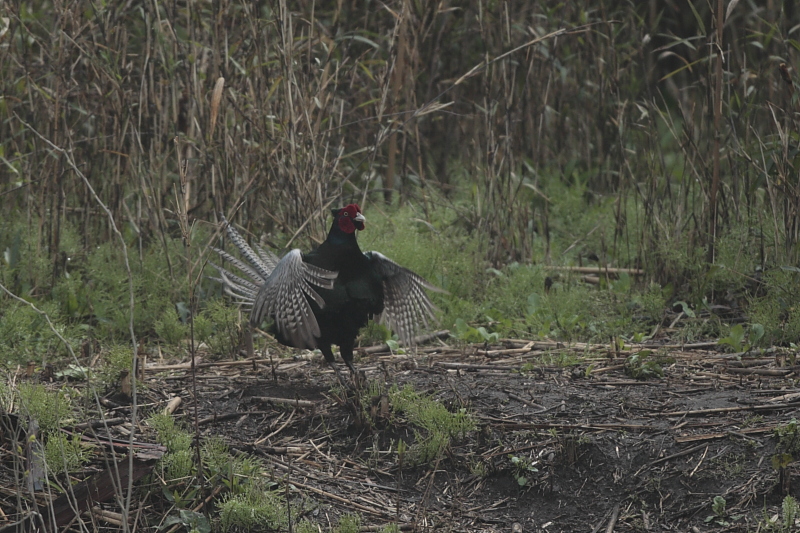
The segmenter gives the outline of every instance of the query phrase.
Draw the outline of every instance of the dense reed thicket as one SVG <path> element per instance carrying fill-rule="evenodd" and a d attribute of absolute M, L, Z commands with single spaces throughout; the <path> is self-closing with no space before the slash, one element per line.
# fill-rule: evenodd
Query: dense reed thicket
<path fill-rule="evenodd" d="M 326 207 L 345 200 L 414 202 L 426 215 L 441 205 L 454 210 L 465 228 L 483 238 L 486 257 L 496 264 L 530 260 L 533 240 L 549 241 L 552 203 L 546 192 L 556 184 L 581 190 L 588 204 L 614 197 L 615 226 L 604 229 L 603 259 L 648 267 L 663 283 L 681 275 L 664 257 L 663 249 L 703 247 L 713 261 L 712 232 L 719 238 L 732 225 L 746 224 L 748 246 L 758 246 L 761 263 L 794 262 L 800 223 L 797 171 L 798 129 L 793 78 L 800 16 L 792 2 L 745 3 L 699 2 L 427 2 L 189 2 L 103 3 L 78 1 L 10 1 L 0 5 L 0 196 L 4 217 L 27 220 L 58 275 L 60 242 L 66 222 L 81 228 L 85 247 L 111 239 L 110 220 L 97 201 L 102 201 L 131 241 L 165 243 L 165 235 L 178 236 L 177 197 L 186 198 L 188 220 L 214 220 L 220 210 L 251 228 L 320 239 L 325 229 Z M 179 169 L 184 166 L 187 191 L 178 192 Z M 721 42 L 715 29 L 724 18 Z"/>

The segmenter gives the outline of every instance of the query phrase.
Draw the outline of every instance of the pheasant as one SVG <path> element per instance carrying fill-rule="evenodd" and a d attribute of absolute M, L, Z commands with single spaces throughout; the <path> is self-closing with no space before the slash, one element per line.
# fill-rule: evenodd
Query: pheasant
<path fill-rule="evenodd" d="M 257 327 L 266 319 L 272 320 L 271 331 L 281 344 L 303 349 L 318 349 L 343 383 L 335 362 L 332 345 L 339 345 L 342 359 L 354 375 L 353 356 L 355 341 L 360 329 L 372 318 L 394 330 L 406 345 L 410 345 L 420 325 L 426 327 L 434 317 L 435 308 L 425 291 L 445 292 L 412 271 L 399 265 L 378 252 L 362 252 L 356 238 L 356 231 L 365 230 L 365 219 L 358 204 L 351 204 L 339 209 L 332 209 L 333 221 L 326 240 L 316 249 L 306 254 L 295 248 L 279 259 L 275 254 L 256 245 L 254 251 L 223 216 L 228 236 L 246 261 L 241 260 L 220 249 L 212 248 L 245 275 L 248 280 L 212 263 L 221 275 L 216 280 L 222 283 L 226 292 L 251 307 L 250 325 Z"/>

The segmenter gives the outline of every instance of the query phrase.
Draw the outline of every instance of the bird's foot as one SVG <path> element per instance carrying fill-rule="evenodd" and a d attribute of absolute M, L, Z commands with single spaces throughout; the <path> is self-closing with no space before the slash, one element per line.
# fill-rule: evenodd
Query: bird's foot
<path fill-rule="evenodd" d="M 347 365 L 351 372 L 351 376 L 354 388 L 358 390 L 363 388 L 367 382 L 365 373 L 356 369 L 351 361 L 345 360 L 346 365 Z"/>
<path fill-rule="evenodd" d="M 359 391 L 366 383 L 366 377 L 363 371 L 361 372 L 357 371 L 351 363 L 348 364 L 351 380 L 348 382 L 339 369 L 335 362 L 328 362 L 329 366 L 333 369 L 340 384 L 345 391 Z"/>
<path fill-rule="evenodd" d="M 333 370 L 340 384 L 346 392 L 350 388 L 346 382 L 342 374 L 337 366 L 335 362 L 330 362 L 329 360 L 328 364 Z"/>

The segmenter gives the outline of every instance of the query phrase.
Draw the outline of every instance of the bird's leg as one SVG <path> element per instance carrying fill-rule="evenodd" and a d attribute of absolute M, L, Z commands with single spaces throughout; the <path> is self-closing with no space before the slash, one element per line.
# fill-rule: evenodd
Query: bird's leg
<path fill-rule="evenodd" d="M 329 365 L 334 371 L 336 375 L 338 380 L 344 389 L 347 391 L 348 387 L 339 369 L 336 364 L 334 356 L 330 345 L 323 345 L 318 347 L 323 355 L 326 361 Z"/>
<path fill-rule="evenodd" d="M 362 375 L 356 369 L 353 364 L 353 359 L 354 343 L 349 343 L 347 344 L 340 344 L 340 352 L 343 360 L 350 370 L 354 386 L 356 389 L 361 387 L 365 379 L 362 380 Z"/>
<path fill-rule="evenodd" d="M 344 389 L 346 390 L 349 388 L 347 384 L 335 362 L 328 361 L 329 366 L 333 369 L 335 373 L 338 380 Z"/>

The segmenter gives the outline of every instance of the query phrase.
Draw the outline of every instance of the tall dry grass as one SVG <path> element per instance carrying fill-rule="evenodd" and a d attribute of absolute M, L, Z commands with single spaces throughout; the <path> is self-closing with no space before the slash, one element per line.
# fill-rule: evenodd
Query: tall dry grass
<path fill-rule="evenodd" d="M 36 224 L 42 253 L 50 254 L 55 277 L 59 274 L 59 236 L 66 220 L 83 226 L 86 245 L 111 238 L 110 223 L 64 158 L 71 156 L 118 221 L 131 225 L 142 244 L 180 234 L 176 204 L 178 161 L 186 162 L 189 220 L 213 221 L 220 210 L 249 227 L 319 240 L 324 234 L 325 207 L 347 201 L 415 201 L 428 211 L 434 201 L 457 210 L 466 227 L 484 237 L 487 257 L 495 263 L 529 259 L 534 238 L 549 239 L 551 201 L 542 191 L 552 179 L 587 188 L 587 194 L 618 198 L 616 227 L 604 229 L 608 256 L 627 263 L 650 263 L 655 242 L 687 231 L 693 243 L 710 243 L 717 228 L 758 215 L 779 232 L 783 253 L 793 250 L 799 233 L 795 160 L 797 128 L 794 90 L 779 77 L 779 63 L 794 66 L 797 52 L 793 29 L 800 17 L 791 3 L 737 4 L 724 16 L 700 2 L 683 6 L 655 0 L 622 4 L 529 1 L 422 3 L 400 0 L 382 4 L 288 2 L 197 2 L 100 4 L 79 0 L 68 2 L 7 2 L 0 6 L 0 85 L 2 89 L 0 135 L 0 198 L 4 212 Z M 630 201 L 642 207 L 642 220 L 627 220 L 623 207 Z M 756 190 L 767 191 L 766 204 L 754 207 Z M 225 81 L 216 106 L 210 100 L 221 77 Z"/>

